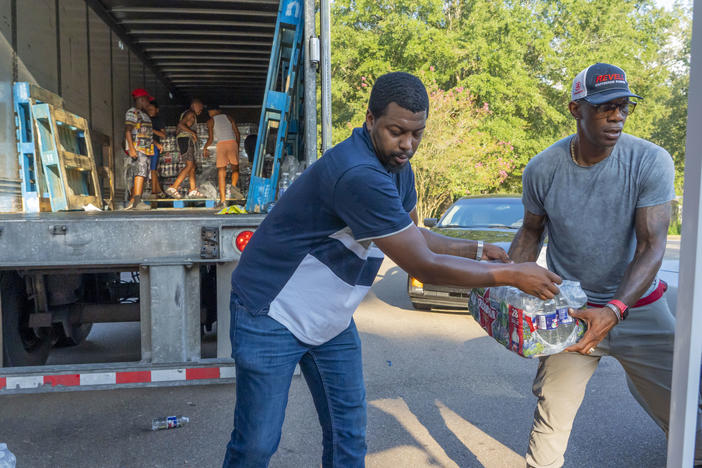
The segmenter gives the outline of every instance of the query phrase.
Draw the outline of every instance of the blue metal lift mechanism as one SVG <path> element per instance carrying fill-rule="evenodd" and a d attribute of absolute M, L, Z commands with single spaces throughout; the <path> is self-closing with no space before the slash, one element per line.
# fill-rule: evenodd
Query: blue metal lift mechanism
<path fill-rule="evenodd" d="M 284 148 L 289 141 L 288 133 L 289 129 L 296 140 L 296 145 L 290 145 L 292 151 L 300 151 L 299 122 L 291 123 L 291 117 L 299 117 L 299 108 L 302 73 L 297 73 L 301 61 L 303 31 L 302 6 L 299 0 L 283 0 L 280 5 L 272 49 L 260 121 L 251 180 L 247 199 L 246 210 L 250 212 L 265 212 L 268 206 L 275 198 L 279 170 Z M 263 177 L 263 169 L 269 135 L 271 131 L 276 131 L 275 149 L 272 172 L 269 178 Z M 299 155 L 295 152 L 290 154 Z"/>

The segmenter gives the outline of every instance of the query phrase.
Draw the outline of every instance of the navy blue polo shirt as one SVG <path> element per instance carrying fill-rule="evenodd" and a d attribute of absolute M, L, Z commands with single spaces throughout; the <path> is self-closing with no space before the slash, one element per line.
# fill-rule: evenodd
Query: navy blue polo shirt
<path fill-rule="evenodd" d="M 370 289 L 383 259 L 383 253 L 374 245 L 373 240 L 399 233 L 413 225 L 409 213 L 416 207 L 417 199 L 413 170 L 408 162 L 398 173 L 389 172 L 380 162 L 375 154 L 366 126 L 354 130 L 349 138 L 329 150 L 289 187 L 256 231 L 243 253 L 232 277 L 233 292 L 246 307 L 255 314 L 267 314 L 283 325 L 300 340 L 309 344 L 318 345 L 330 340 L 347 328 L 355 310 Z"/>

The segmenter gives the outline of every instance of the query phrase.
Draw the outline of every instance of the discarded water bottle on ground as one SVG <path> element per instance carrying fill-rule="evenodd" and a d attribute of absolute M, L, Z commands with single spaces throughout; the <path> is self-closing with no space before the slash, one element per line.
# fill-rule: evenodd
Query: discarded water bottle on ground
<path fill-rule="evenodd" d="M 534 357 L 558 353 L 578 341 L 584 332 L 584 324 L 568 314 L 568 308 L 577 309 L 584 307 L 588 298 L 577 281 L 564 281 L 559 287 L 560 291 L 555 298 L 543 301 L 514 287 L 500 287 L 472 290 L 469 307 L 474 317 L 491 336 L 509 349 L 525 357 Z"/>
<path fill-rule="evenodd" d="M 0 468 L 16 468 L 16 458 L 14 454 L 8 449 L 6 443 L 0 443 Z"/>
<path fill-rule="evenodd" d="M 153 431 L 165 429 L 171 429 L 181 427 L 189 422 L 189 417 L 181 416 L 168 416 L 170 417 L 157 418 L 152 420 L 152 429 Z"/>

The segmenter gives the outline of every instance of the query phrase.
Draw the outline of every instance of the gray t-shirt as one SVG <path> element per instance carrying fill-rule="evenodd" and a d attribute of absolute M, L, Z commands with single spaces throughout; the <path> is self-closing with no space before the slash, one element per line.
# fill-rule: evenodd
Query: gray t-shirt
<path fill-rule="evenodd" d="M 549 269 L 565 279 L 580 281 L 591 302 L 603 304 L 612 299 L 635 252 L 635 209 L 662 204 L 674 199 L 674 164 L 668 152 L 651 142 L 623 133 L 609 157 L 593 166 L 581 168 L 572 161 L 569 147 L 572 136 L 560 140 L 533 158 L 528 164 L 523 175 L 523 203 L 528 211 L 537 215 L 546 215 L 548 235 L 547 261 Z"/>

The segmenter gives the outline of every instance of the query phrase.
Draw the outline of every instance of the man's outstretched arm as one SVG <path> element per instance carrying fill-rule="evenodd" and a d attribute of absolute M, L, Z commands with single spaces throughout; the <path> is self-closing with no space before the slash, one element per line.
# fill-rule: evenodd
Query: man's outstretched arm
<path fill-rule="evenodd" d="M 435 253 L 475 259 L 477 254 L 478 242 L 473 240 L 461 239 L 445 236 L 431 231 L 425 228 L 420 228 L 420 232 L 425 238 L 428 248 Z M 506 263 L 511 262 L 506 252 L 498 246 L 491 244 L 485 243 L 481 259 L 484 260 L 498 260 Z M 415 225 L 418 225 L 418 218 L 416 209 L 409 213 Z"/>
<path fill-rule="evenodd" d="M 490 263 L 480 262 L 461 257 L 437 253 L 432 251 L 420 229 L 413 225 L 396 234 L 374 240 L 375 244 L 399 266 L 409 274 L 423 282 L 457 286 L 467 288 L 509 285 L 515 286 L 527 293 L 545 299 L 552 298 L 559 292 L 555 283 L 561 283 L 561 278 L 533 263 L 526 263 L 519 265 L 508 263 Z"/>

